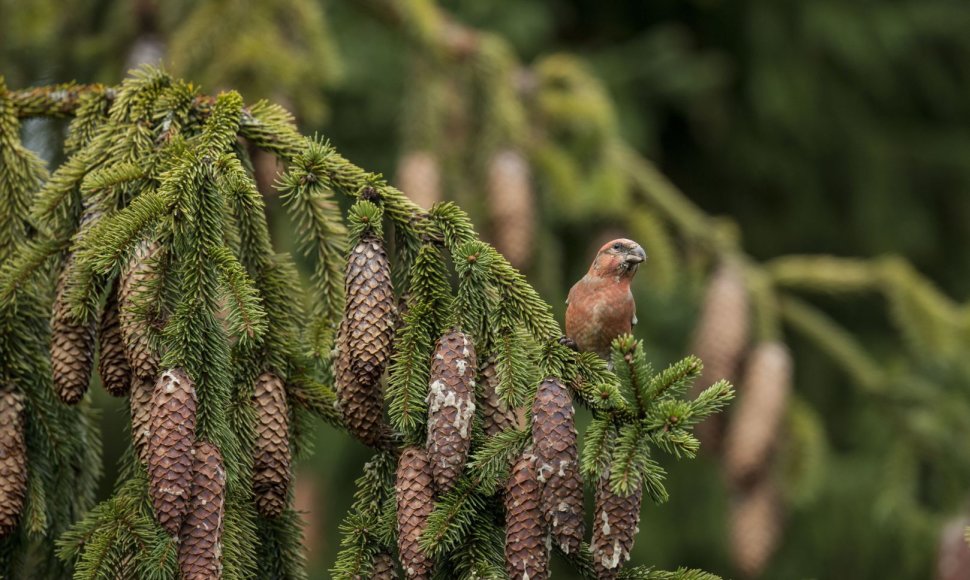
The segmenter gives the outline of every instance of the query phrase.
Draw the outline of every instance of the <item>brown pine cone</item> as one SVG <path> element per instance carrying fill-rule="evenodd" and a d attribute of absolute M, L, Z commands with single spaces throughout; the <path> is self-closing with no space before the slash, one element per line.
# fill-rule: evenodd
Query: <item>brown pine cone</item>
<path fill-rule="evenodd" d="M 527 268 L 531 262 L 535 225 L 534 196 L 528 162 L 519 151 L 505 150 L 496 154 L 489 163 L 487 187 L 489 208 L 495 246 L 509 261 L 513 266 L 519 269 Z"/>
<path fill-rule="evenodd" d="M 431 366 L 428 399 L 428 418 L 427 447 L 437 491 L 442 495 L 453 488 L 463 468 L 470 449 L 472 420 L 475 413 L 474 382 L 477 365 L 475 352 L 470 338 L 460 331 L 452 330 L 441 337 L 437 342 Z"/>
<path fill-rule="evenodd" d="M 192 379 L 180 368 L 166 370 L 159 378 L 152 395 L 150 418 L 150 437 L 148 443 L 148 470 L 151 498 L 157 518 L 164 529 L 174 536 L 178 533 L 188 506 L 193 464 L 192 458 L 196 423 L 196 395 Z"/>
<path fill-rule="evenodd" d="M 936 561 L 936 572 L 934 580 L 965 580 L 970 577 L 970 541 L 966 537 L 966 531 L 970 525 L 970 517 L 964 516 L 959 516 L 945 523 L 939 538 Z"/>
<path fill-rule="evenodd" d="M 197 442 L 194 448 L 194 455 L 191 491 L 191 500 L 181 528 L 179 548 L 179 567 L 182 580 L 219 580 L 222 570 L 221 555 L 221 540 L 225 497 L 226 475 L 220 450 L 213 444 L 208 442 Z"/>
<path fill-rule="evenodd" d="M 119 311 L 116 287 L 112 286 L 109 290 L 107 299 L 101 319 L 99 334 L 99 373 L 105 389 L 114 396 L 124 396 L 128 394 L 131 382 L 131 370 L 125 352 L 124 343 L 120 326 Z"/>
<path fill-rule="evenodd" d="M 362 386 L 353 372 L 341 329 L 337 336 L 338 350 L 333 365 L 334 376 L 337 393 L 337 406 L 344 419 L 344 423 L 350 432 L 367 445 L 374 446 L 380 441 L 383 430 L 383 397 L 379 384 L 367 389 Z"/>
<path fill-rule="evenodd" d="M 417 150 L 404 153 L 398 161 L 396 182 L 400 190 L 419 206 L 426 209 L 442 199 L 441 192 L 441 179 L 439 163 L 434 154 L 428 151 Z"/>
<path fill-rule="evenodd" d="M 532 430 L 538 480 L 542 488 L 540 506 L 544 517 L 549 526 L 553 539 L 566 554 L 578 551 L 585 533 L 583 495 L 583 484 L 578 465 L 577 434 L 574 422 L 574 410 L 569 392 L 558 379 L 550 377 L 542 381 L 538 388 L 533 407 Z"/>
<path fill-rule="evenodd" d="M 765 477 L 760 480 L 732 503 L 730 518 L 730 543 L 732 558 L 737 569 L 746 577 L 753 578 L 761 575 L 775 550 L 781 537 L 782 527 L 782 515 L 779 494 L 773 481 Z"/>
<path fill-rule="evenodd" d="M 638 529 L 642 499 L 642 488 L 638 487 L 629 497 L 615 494 L 610 488 L 608 471 L 597 483 L 591 550 L 598 579 L 615 579 L 622 565 L 630 559 L 630 554 Z"/>
<path fill-rule="evenodd" d="M 549 551 L 548 536 L 540 507 L 540 483 L 537 477 L 535 459 L 530 450 L 526 451 L 516 462 L 511 471 L 504 498 L 506 514 L 506 539 L 505 548 L 506 570 L 511 580 L 543 580 L 548 579 Z"/>
<path fill-rule="evenodd" d="M 389 553 L 385 551 L 381 551 L 374 557 L 373 564 L 373 568 L 371 576 L 372 580 L 395 580 L 398 578 L 393 559 Z"/>
<path fill-rule="evenodd" d="M 95 337 L 95 329 L 94 318 L 90 321 L 81 321 L 74 317 L 67 303 L 67 284 L 74 266 L 74 256 L 69 254 L 59 277 L 51 322 L 51 358 L 54 387 L 61 400 L 68 404 L 77 404 L 83 397 L 89 385 L 94 355 Z"/>
<path fill-rule="evenodd" d="M 12 532 L 18 524 L 25 500 L 27 480 L 27 451 L 24 430 L 24 398 L 22 394 L 11 390 L 8 387 L 0 390 L 0 538 L 4 538 Z"/>
<path fill-rule="evenodd" d="M 758 344 L 751 352 L 741 387 L 740 394 L 726 431 L 724 443 L 724 464 L 730 481 L 736 485 L 740 485 L 763 469 L 768 462 L 770 454 L 778 439 L 792 385 L 792 361 L 788 350 L 783 344 L 776 342 L 764 342 Z"/>
<path fill-rule="evenodd" d="M 518 422 L 514 410 L 509 408 L 499 395 L 497 389 L 499 382 L 495 357 L 490 356 L 480 370 L 480 377 L 479 384 L 481 388 L 478 398 L 482 416 L 484 430 L 487 436 L 491 437 L 503 431 L 518 427 Z"/>
<path fill-rule="evenodd" d="M 404 450 L 399 460 L 396 477 L 396 492 L 399 553 L 405 576 L 410 579 L 430 579 L 433 565 L 433 560 L 420 549 L 419 541 L 434 507 L 431 465 L 425 450 L 415 447 L 411 447 Z"/>
<path fill-rule="evenodd" d="M 150 419 L 152 404 L 152 395 L 155 387 L 154 382 L 133 378 L 129 401 L 131 420 L 131 433 L 134 446 L 140 460 L 144 463 L 148 464 L 148 442 L 150 438 Z"/>
<path fill-rule="evenodd" d="M 261 514 L 267 517 L 276 517 L 282 512 L 286 505 L 291 473 L 291 454 L 289 442 L 289 416 L 285 390 L 283 381 L 273 373 L 266 372 L 260 375 L 255 384 L 254 399 L 257 416 L 256 429 L 256 439 L 254 447 L 253 486 L 257 506 Z"/>
<path fill-rule="evenodd" d="M 720 379 L 732 379 L 735 375 L 743 353 L 748 343 L 750 326 L 749 299 L 742 264 L 730 259 L 722 262 L 710 279 L 692 341 L 691 352 L 702 360 L 704 367 L 702 375 L 696 382 L 690 393 L 694 397 Z M 723 428 L 723 418 L 719 415 L 712 415 L 695 427 L 695 433 L 707 450 L 715 451 L 720 447 Z"/>
<path fill-rule="evenodd" d="M 140 295 L 148 291 L 148 284 L 155 275 L 151 261 L 152 256 L 158 249 L 157 244 L 145 242 L 138 246 L 127 266 L 122 273 L 118 291 L 121 331 L 124 342 L 126 355 L 134 376 L 142 380 L 154 383 L 158 371 L 159 359 L 151 345 L 148 332 L 142 320 L 136 313 L 137 308 L 136 304 L 140 299 Z"/>
<path fill-rule="evenodd" d="M 366 233 L 352 251 L 348 259 L 345 282 L 346 296 L 345 313 L 338 332 L 338 356 L 335 367 L 335 376 L 338 399 L 347 427 L 366 444 L 373 445 L 380 439 L 383 420 L 383 397 L 379 381 L 390 356 L 395 322 L 395 300 L 392 287 L 389 263 L 382 239 Z"/>

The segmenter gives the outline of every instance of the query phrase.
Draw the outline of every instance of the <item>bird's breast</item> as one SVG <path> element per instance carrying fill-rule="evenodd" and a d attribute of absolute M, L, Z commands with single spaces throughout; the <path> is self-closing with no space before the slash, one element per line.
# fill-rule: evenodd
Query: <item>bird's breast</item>
<path fill-rule="evenodd" d="M 579 286 L 571 292 L 566 318 L 566 327 L 567 335 L 576 342 L 581 350 L 603 353 L 608 353 L 610 344 L 615 337 L 632 331 L 633 305 L 633 298 L 628 285 L 604 284 Z"/>

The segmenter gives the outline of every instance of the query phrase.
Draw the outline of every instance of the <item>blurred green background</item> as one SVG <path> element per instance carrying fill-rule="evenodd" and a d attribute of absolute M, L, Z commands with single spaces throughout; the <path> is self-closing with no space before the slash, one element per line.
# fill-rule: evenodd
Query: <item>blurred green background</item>
<path fill-rule="evenodd" d="M 760 276 L 779 272 L 759 264 L 796 253 L 859 257 L 824 284 L 825 268 L 795 267 L 787 284 L 843 330 L 879 369 L 868 381 L 846 371 L 845 350 L 830 334 L 814 338 L 783 324 L 780 336 L 793 352 L 795 393 L 773 460 L 785 501 L 778 543 L 763 578 L 928 578 L 938 575 L 938 540 L 945 523 L 967 513 L 970 484 L 970 307 L 970 151 L 970 4 L 953 0 L 840 1 L 836 0 L 613 0 L 452 0 L 448 1 L 232 0 L 0 0 L 0 70 L 11 89 L 67 81 L 117 83 L 132 65 L 158 62 L 210 92 L 234 87 L 250 102 L 265 97 L 290 107 L 305 134 L 321 133 L 352 161 L 398 182 L 407 180 L 407 158 L 417 152 L 432 166 L 410 174 L 416 194 L 458 201 L 499 248 L 512 254 L 561 319 L 566 291 L 583 274 L 602 239 L 622 234 L 642 242 L 652 256 L 635 281 L 640 335 L 658 364 L 687 353 L 711 266 L 725 255 L 741 256 Z M 730 493 L 716 454 L 690 462 L 662 461 L 670 471 L 670 503 L 645 506 L 633 560 L 669 569 L 684 565 L 736 577 L 728 546 Z M 307 512 L 311 578 L 326 578 L 338 545 L 337 530 L 368 450 L 321 424 L 314 455 L 298 467 L 297 501 Z M 489 159 L 504 149 L 522 153 L 532 171 L 528 190 L 500 208 L 489 186 Z M 97 392 L 103 415 L 107 496 L 115 464 L 127 442 L 125 403 Z M 56 163 L 62 126 L 55 122 L 30 122 L 27 142 Z M 279 249 L 292 249 L 291 236 L 270 190 L 274 160 L 263 158 L 261 172 Z M 670 186 L 653 168 L 677 186 L 670 194 L 701 209 L 658 203 Z"/>

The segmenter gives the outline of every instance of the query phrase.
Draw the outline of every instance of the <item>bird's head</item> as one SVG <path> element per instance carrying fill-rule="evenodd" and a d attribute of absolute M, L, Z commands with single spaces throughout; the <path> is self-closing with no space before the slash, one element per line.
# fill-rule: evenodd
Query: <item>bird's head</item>
<path fill-rule="evenodd" d="M 646 254 L 640 245 L 629 239 L 622 238 L 608 242 L 601 247 L 590 269 L 590 273 L 604 277 L 612 276 L 632 278 L 639 266 L 646 258 Z"/>

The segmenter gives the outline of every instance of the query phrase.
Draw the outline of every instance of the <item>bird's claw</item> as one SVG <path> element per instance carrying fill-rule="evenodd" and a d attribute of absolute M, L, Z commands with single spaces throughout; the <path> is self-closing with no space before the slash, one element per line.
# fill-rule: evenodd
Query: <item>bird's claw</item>
<path fill-rule="evenodd" d="M 564 336 L 559 339 L 559 344 L 563 345 L 571 349 L 576 352 L 579 352 L 579 348 L 576 342 L 572 339 L 566 336 Z"/>

